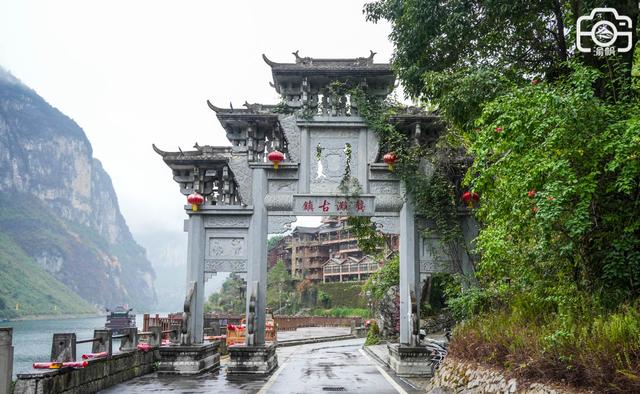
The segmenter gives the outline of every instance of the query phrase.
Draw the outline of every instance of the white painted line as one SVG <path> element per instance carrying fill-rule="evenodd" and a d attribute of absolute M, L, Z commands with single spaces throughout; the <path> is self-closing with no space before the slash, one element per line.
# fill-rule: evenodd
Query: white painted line
<path fill-rule="evenodd" d="M 262 388 L 258 391 L 258 394 L 266 394 L 270 388 L 275 382 L 275 381 L 281 372 L 286 366 L 288 362 L 288 358 L 284 363 L 279 366 L 278 368 L 272 375 Z"/>
<path fill-rule="evenodd" d="M 390 376 L 379 366 L 377 362 L 372 359 L 361 347 L 359 351 L 362 355 L 366 357 L 369 361 L 373 363 L 374 365 L 383 376 L 393 387 L 398 393 L 403 394 L 407 394 L 407 392 Z"/>

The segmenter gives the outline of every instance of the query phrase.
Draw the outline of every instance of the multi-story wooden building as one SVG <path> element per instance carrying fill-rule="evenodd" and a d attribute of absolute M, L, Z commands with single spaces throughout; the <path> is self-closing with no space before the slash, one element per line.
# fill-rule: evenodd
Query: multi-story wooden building
<path fill-rule="evenodd" d="M 279 260 L 283 261 L 294 278 L 307 279 L 318 282 L 323 281 L 363 280 L 378 269 L 378 263 L 368 266 L 370 258 L 365 256 L 358 246 L 357 240 L 350 230 L 346 217 L 328 217 L 323 219 L 322 224 L 318 227 L 305 227 L 299 226 L 294 229 L 292 233 L 281 240 L 270 250 L 268 256 L 269 266 L 273 266 Z M 334 275 L 334 266 L 328 263 L 337 264 L 338 260 L 343 263 L 347 260 L 360 262 L 366 260 L 366 270 L 347 273 L 343 275 Z M 399 241 L 398 236 L 388 236 L 384 252 L 392 252 L 398 250 Z M 323 270 L 328 264 L 332 271 L 329 275 L 325 275 Z"/>

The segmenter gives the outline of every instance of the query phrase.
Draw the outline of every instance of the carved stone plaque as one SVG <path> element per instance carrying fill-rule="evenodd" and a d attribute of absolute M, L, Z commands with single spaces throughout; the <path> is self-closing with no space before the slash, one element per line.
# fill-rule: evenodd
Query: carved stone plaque
<path fill-rule="evenodd" d="M 371 218 L 371 221 L 376 224 L 376 229 L 380 231 L 385 234 L 400 234 L 399 217 L 395 216 L 376 216 Z"/>
<path fill-rule="evenodd" d="M 329 195 L 293 195 L 293 210 L 295 215 L 308 216 L 326 216 L 339 215 L 362 216 L 373 216 L 375 213 L 375 196 L 363 196 L 353 197 Z"/>
<path fill-rule="evenodd" d="M 441 272 L 450 273 L 454 272 L 452 261 L 445 251 L 443 246 L 439 238 L 433 237 L 426 238 L 420 237 L 419 251 L 420 269 L 420 273 L 436 273 Z"/>
<path fill-rule="evenodd" d="M 210 216 L 206 216 L 204 222 L 206 228 L 248 228 L 251 220 L 251 215 L 212 215 Z"/>
<path fill-rule="evenodd" d="M 311 130 L 309 140 L 313 159 L 310 164 L 309 168 L 310 190 L 313 193 L 327 193 L 336 192 L 345 172 L 346 160 L 345 148 L 348 143 L 351 147 L 351 172 L 354 177 L 358 174 L 356 170 L 359 160 L 366 160 L 365 151 L 367 147 L 359 147 L 359 130 L 324 130 Z"/>
<path fill-rule="evenodd" d="M 206 241 L 205 258 L 205 272 L 246 272 L 248 257 L 248 230 L 239 230 L 237 229 L 231 230 L 220 228 L 214 229 L 206 229 L 205 237 Z"/>
<path fill-rule="evenodd" d="M 236 272 L 240 273 L 247 272 L 247 260 L 221 260 L 205 259 L 205 273 L 230 272 Z"/>
<path fill-rule="evenodd" d="M 210 258 L 218 259 L 231 258 L 237 258 L 246 257 L 246 243 L 244 238 L 240 237 L 221 237 L 217 238 L 210 238 L 208 244 L 209 244 L 208 253 L 207 253 Z"/>

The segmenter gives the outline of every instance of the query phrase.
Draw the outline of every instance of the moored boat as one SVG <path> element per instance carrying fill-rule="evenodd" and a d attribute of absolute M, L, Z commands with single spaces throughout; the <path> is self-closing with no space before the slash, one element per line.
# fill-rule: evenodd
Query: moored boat
<path fill-rule="evenodd" d="M 114 333 L 121 333 L 123 329 L 128 328 L 136 328 L 136 315 L 132 312 L 134 308 L 129 308 L 125 305 L 120 305 L 112 310 L 107 309 L 108 314 L 107 319 L 105 324 L 105 328 L 112 329 Z"/>

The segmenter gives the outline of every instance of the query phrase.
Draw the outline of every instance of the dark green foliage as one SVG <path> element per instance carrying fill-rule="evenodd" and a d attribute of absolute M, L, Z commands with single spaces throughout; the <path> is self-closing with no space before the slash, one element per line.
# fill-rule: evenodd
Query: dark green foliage
<path fill-rule="evenodd" d="M 370 318 L 370 310 L 362 308 L 336 307 L 330 309 L 326 309 L 318 308 L 311 311 L 311 316 L 337 317 L 355 317 Z"/>
<path fill-rule="evenodd" d="M 393 286 L 399 285 L 400 276 L 399 269 L 399 257 L 397 256 L 385 263 L 383 267 L 369 277 L 362 287 L 362 291 L 365 293 L 370 292 L 373 299 L 381 300 L 389 289 Z"/>
<path fill-rule="evenodd" d="M 331 304 L 330 306 L 334 308 L 340 307 L 351 308 L 367 308 L 367 300 L 361 293 L 361 283 L 356 282 L 352 283 L 344 283 L 321 283 L 317 284 L 318 292 L 319 296 L 324 293 L 329 299 Z"/>
<path fill-rule="evenodd" d="M 475 160 L 468 179 L 475 189 L 483 194 L 483 203 L 476 213 L 485 225 L 478 239 L 478 247 L 483 256 L 480 272 L 481 278 L 491 287 L 509 277 L 512 287 L 498 286 L 506 294 L 523 290 L 540 292 L 541 297 L 553 297 L 575 291 L 595 294 L 605 306 L 613 307 L 640 296 L 640 203 L 638 199 L 640 172 L 637 156 L 640 151 L 640 103 L 633 97 L 626 103 L 613 103 L 597 98 L 593 89 L 594 81 L 600 77 L 598 72 L 577 66 L 571 78 L 553 85 L 547 84 L 514 89 L 487 105 L 478 123 L 480 130 L 469 136 Z M 530 190 L 535 190 L 535 197 L 527 195 Z"/>
<path fill-rule="evenodd" d="M 445 247 L 445 251 L 450 259 L 455 262 L 461 273 L 460 253 L 459 248 L 464 245 L 458 214 L 457 196 L 460 194 L 459 183 L 468 163 L 458 150 L 453 148 L 446 138 L 441 138 L 438 145 L 431 147 L 410 144 L 406 135 L 397 130 L 390 122 L 390 118 L 401 109 L 400 105 L 390 100 L 382 101 L 370 96 L 361 88 L 352 89 L 352 99 L 356 102 L 360 113 L 369 128 L 376 132 L 380 142 L 382 152 L 394 152 L 398 159 L 394 167 L 394 172 L 403 181 L 408 196 L 413 202 L 416 214 L 428 220 L 430 224 L 427 236 L 437 235 Z M 361 247 L 372 248 L 378 240 L 374 237 L 374 229 L 368 226 L 369 219 L 350 218 L 358 231 L 357 234 Z M 424 171 L 424 165 L 429 165 L 433 170 L 431 175 L 427 176 Z"/>
<path fill-rule="evenodd" d="M 40 265 L 26 254 L 24 250 L 7 235 L 0 232 L 0 281 L 0 318 L 13 318 L 25 316 L 96 313 L 96 309 L 83 300 L 60 282 L 44 271 Z"/>
<path fill-rule="evenodd" d="M 599 58 L 572 50 L 577 18 L 595 7 L 614 7 L 638 26 L 638 1 L 590 1 L 510 2 L 407 0 L 381 0 L 364 7 L 369 20 L 390 20 L 395 48 L 393 63 L 409 94 L 435 105 L 448 126 L 446 141 L 471 155 L 473 162 L 463 185 L 480 194 L 480 204 L 473 212 L 482 224 L 476 244 L 480 260 L 476 265 L 479 287 L 464 289 L 454 281 L 448 288 L 448 305 L 457 318 L 467 320 L 455 333 L 451 354 L 498 365 L 529 378 L 561 380 L 600 391 L 637 392 L 640 373 L 640 337 L 637 304 L 640 293 L 640 103 L 638 99 L 640 50 Z"/>
<path fill-rule="evenodd" d="M 605 1 L 580 1 L 570 0 L 536 1 L 520 0 L 512 1 L 450 0 L 446 1 L 424 0 L 380 0 L 364 5 L 367 19 L 373 21 L 388 20 L 392 26 L 390 37 L 395 47 L 393 63 L 407 91 L 411 96 L 434 100 L 440 105 L 442 95 L 448 93 L 444 90 L 433 88 L 432 77 L 439 75 L 452 81 L 459 76 L 472 74 L 474 69 L 481 72 L 504 76 L 510 80 L 529 79 L 533 76 L 544 76 L 551 81 L 566 73 L 564 62 L 572 58 L 579 58 L 587 64 L 599 67 L 604 70 L 612 66 L 609 62 L 570 49 L 574 41 L 577 17 L 587 15 L 594 7 L 614 7 L 621 14 L 631 17 L 634 26 L 638 26 L 638 1 L 627 0 Z M 624 66 L 623 76 L 629 75 L 633 52 L 623 53 L 618 62 Z M 486 87 L 480 84 L 475 95 L 482 94 Z M 464 97 L 453 89 L 452 94 L 464 101 Z M 638 37 L 634 33 L 633 44 Z"/>
<path fill-rule="evenodd" d="M 280 241 L 284 238 L 284 236 L 278 235 L 277 236 L 273 236 L 267 239 L 267 249 L 270 250 L 274 248 L 278 243 Z"/>
<path fill-rule="evenodd" d="M 245 298 L 246 284 L 242 278 L 236 273 L 231 273 L 225 282 L 224 282 L 220 291 L 210 295 L 207 303 L 205 303 L 205 312 L 237 314 L 244 314 L 245 310 L 246 302 Z"/>
<path fill-rule="evenodd" d="M 380 330 L 376 321 L 372 320 L 369 327 L 367 334 L 366 340 L 364 344 L 365 346 L 369 346 L 378 344 L 381 340 Z"/>
<path fill-rule="evenodd" d="M 290 274 L 289 274 L 283 261 L 279 260 L 268 272 L 267 281 L 267 306 L 276 311 L 283 307 L 292 306 L 295 304 L 294 284 Z M 279 312 L 283 314 L 284 310 Z"/>
<path fill-rule="evenodd" d="M 331 306 L 332 300 L 330 296 L 326 293 L 324 291 L 320 290 L 318 293 L 318 301 L 320 305 L 324 308 L 330 308 Z"/>
<path fill-rule="evenodd" d="M 114 305 L 105 305 L 107 299 L 113 304 L 128 303 L 140 309 L 150 307 L 152 302 L 144 291 L 133 285 L 140 279 L 140 273 L 148 263 L 145 256 L 145 251 L 130 238 L 121 240 L 119 244 L 111 245 L 92 228 L 63 220 L 59 217 L 47 206 L 37 198 L 29 194 L 12 191 L 8 193 L 0 193 L 0 232 L 32 259 L 42 255 L 58 257 L 67 263 L 62 267 L 74 272 L 62 272 L 58 275 L 66 281 L 66 286 L 95 305 L 109 307 Z M 105 273 L 105 265 L 109 262 L 105 256 L 116 258 L 122 273 L 122 283 L 128 288 L 128 296 L 123 296 L 120 290 L 116 289 Z"/>
<path fill-rule="evenodd" d="M 386 241 L 383 234 L 376 230 L 375 225 L 371 222 L 370 217 L 360 216 L 352 216 L 347 219 L 347 224 L 351 233 L 352 233 L 357 240 L 359 249 L 365 254 L 367 255 L 380 257 L 378 252 L 383 248 Z"/>

